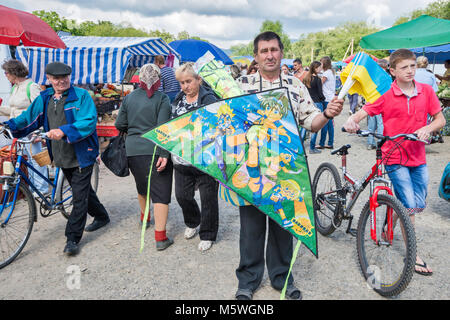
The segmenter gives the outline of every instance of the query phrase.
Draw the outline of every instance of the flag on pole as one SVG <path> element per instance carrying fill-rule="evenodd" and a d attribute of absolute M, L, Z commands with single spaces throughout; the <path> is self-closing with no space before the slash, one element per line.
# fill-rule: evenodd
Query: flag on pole
<path fill-rule="evenodd" d="M 371 103 L 375 102 L 378 98 L 390 89 L 392 81 L 391 76 L 385 71 L 367 54 L 363 52 L 359 52 L 352 60 L 342 72 L 340 76 L 343 84 L 344 84 L 338 97 L 343 98 L 347 93 L 354 94 L 356 93 L 363 96 L 365 100 Z"/>

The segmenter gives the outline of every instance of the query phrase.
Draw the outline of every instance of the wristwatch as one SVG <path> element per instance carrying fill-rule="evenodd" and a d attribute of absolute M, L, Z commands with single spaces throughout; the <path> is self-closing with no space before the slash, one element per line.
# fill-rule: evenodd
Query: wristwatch
<path fill-rule="evenodd" d="M 331 117 L 327 116 L 326 111 L 328 109 L 325 109 L 322 113 L 326 119 L 327 118 L 329 120 L 333 119 L 335 117 Z"/>

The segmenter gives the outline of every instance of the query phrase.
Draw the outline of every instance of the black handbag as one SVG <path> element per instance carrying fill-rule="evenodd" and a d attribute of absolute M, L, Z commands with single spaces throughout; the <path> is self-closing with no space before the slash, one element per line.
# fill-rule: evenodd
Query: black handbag
<path fill-rule="evenodd" d="M 125 135 L 122 131 L 118 136 L 111 138 L 110 143 L 101 155 L 101 159 L 107 168 L 117 176 L 122 177 L 127 177 L 130 173 L 128 165 L 128 161 L 126 153 L 125 144 Z"/>

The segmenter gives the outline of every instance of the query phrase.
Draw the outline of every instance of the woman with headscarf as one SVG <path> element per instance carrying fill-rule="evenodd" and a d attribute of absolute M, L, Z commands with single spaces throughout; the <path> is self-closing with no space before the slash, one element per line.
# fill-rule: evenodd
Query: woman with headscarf
<path fill-rule="evenodd" d="M 141 137 L 146 132 L 170 119 L 171 113 L 170 101 L 167 95 L 159 91 L 160 81 L 160 70 L 155 64 L 147 64 L 141 67 L 139 75 L 140 79 L 139 87 L 124 98 L 115 123 L 117 129 L 127 133 L 125 145 L 130 170 L 135 179 L 141 213 L 141 223 L 146 223 L 148 228 L 150 224 L 150 213 L 146 222 L 143 221 L 146 204 L 148 178 L 153 156 L 155 154 L 151 175 L 150 196 L 154 206 L 156 250 L 163 250 L 173 244 L 173 240 L 166 236 L 166 226 L 172 187 L 173 166 L 168 152 L 159 148 L 151 141 Z"/>

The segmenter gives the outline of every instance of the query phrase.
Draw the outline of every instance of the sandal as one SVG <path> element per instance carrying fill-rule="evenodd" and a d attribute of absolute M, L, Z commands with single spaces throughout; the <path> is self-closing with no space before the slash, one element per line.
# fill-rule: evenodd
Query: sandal
<path fill-rule="evenodd" d="M 434 273 L 431 271 L 420 271 L 415 268 L 415 272 L 421 275 L 426 276 L 430 276 Z M 414 265 L 422 268 L 428 269 L 427 265 L 424 260 L 422 264 L 417 263 Z"/>

